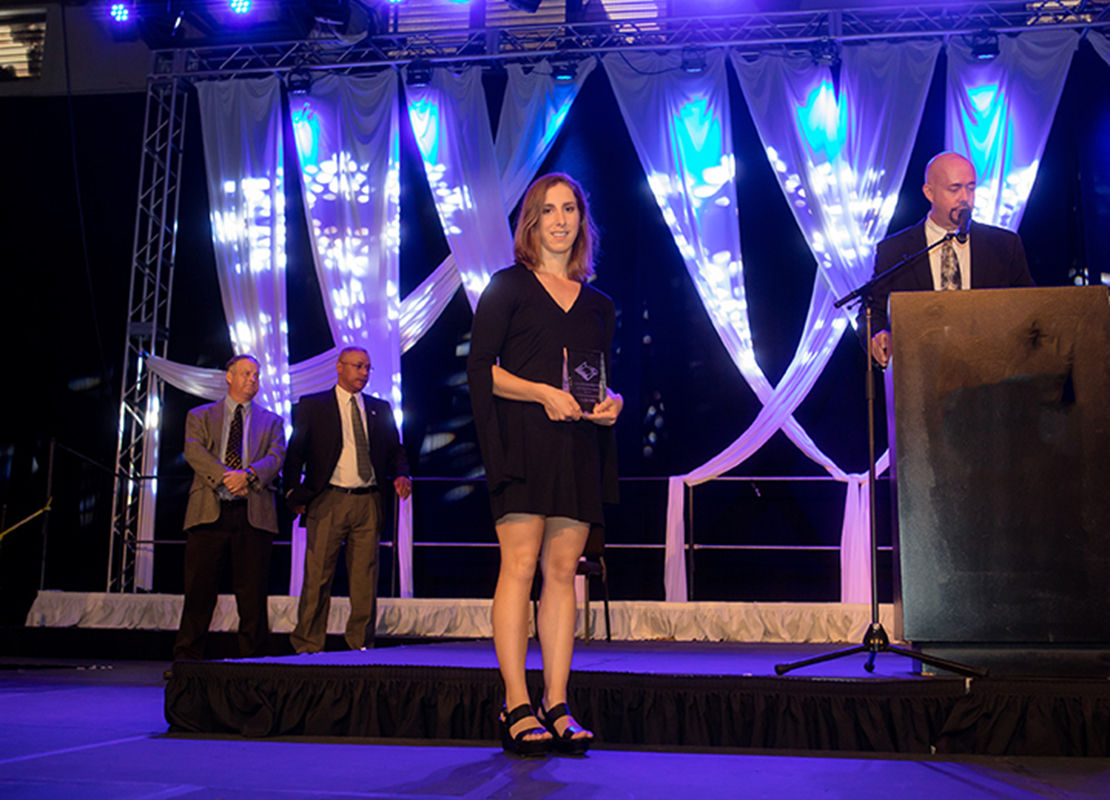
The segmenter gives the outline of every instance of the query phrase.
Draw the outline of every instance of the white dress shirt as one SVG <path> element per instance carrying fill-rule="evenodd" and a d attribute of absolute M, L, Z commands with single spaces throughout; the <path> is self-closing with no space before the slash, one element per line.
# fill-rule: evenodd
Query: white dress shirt
<path fill-rule="evenodd" d="M 331 477 L 330 484 L 346 488 L 360 488 L 377 485 L 372 464 L 370 481 L 364 481 L 359 477 L 354 432 L 351 420 L 351 408 L 350 399 L 354 398 L 363 422 L 363 427 L 369 441 L 369 426 L 366 419 L 366 410 L 361 395 L 349 393 L 337 384 L 335 390 L 339 406 L 342 428 L 342 450 L 335 469 Z"/>
<path fill-rule="evenodd" d="M 971 289 L 971 267 L 970 234 L 967 241 L 962 244 L 956 239 L 952 238 L 951 243 L 955 250 L 960 267 L 961 289 Z M 941 270 L 942 252 L 945 246 L 941 244 L 930 251 L 929 256 L 934 290 L 940 290 L 942 285 Z M 950 232 L 936 224 L 931 217 L 927 217 L 925 223 L 925 233 L 927 244 L 931 246 Z"/>

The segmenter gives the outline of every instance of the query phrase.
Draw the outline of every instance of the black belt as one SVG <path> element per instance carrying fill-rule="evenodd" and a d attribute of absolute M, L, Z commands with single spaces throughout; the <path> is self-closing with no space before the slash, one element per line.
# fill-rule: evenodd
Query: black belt
<path fill-rule="evenodd" d="M 241 498 L 225 499 L 221 498 L 221 503 L 225 505 L 231 505 L 244 504 L 248 502 L 247 498 Z"/>
<path fill-rule="evenodd" d="M 352 488 L 338 486 L 333 484 L 329 484 L 328 488 L 335 491 L 347 494 L 358 495 L 368 494 L 378 492 L 379 490 L 377 486 L 372 486 Z"/>

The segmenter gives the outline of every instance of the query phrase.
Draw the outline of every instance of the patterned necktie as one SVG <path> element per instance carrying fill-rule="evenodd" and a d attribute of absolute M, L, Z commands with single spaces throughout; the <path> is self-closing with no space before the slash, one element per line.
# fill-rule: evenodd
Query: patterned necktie
<path fill-rule="evenodd" d="M 243 407 L 240 403 L 236 407 L 234 415 L 230 425 L 224 461 L 229 470 L 238 470 L 242 468 L 243 420 Z"/>
<path fill-rule="evenodd" d="M 941 290 L 961 290 L 961 276 L 959 262 L 956 252 L 951 240 L 944 242 L 941 252 Z"/>
<path fill-rule="evenodd" d="M 356 446 L 357 466 L 359 476 L 362 481 L 369 481 L 372 475 L 372 470 L 370 458 L 368 439 L 356 398 L 352 395 L 350 403 L 351 422 Z"/>

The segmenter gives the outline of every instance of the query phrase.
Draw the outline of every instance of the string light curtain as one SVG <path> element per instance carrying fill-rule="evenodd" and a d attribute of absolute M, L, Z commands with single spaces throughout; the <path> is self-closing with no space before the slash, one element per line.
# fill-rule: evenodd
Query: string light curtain
<path fill-rule="evenodd" d="M 286 318 L 286 226 L 283 167 L 283 131 L 280 112 L 280 80 L 273 76 L 261 79 L 200 82 L 197 87 L 203 136 L 212 233 L 221 296 L 234 353 L 250 353 L 260 361 L 261 385 L 257 402 L 289 420 L 291 415 L 291 383 L 289 373 Z"/>
<path fill-rule="evenodd" d="M 291 96 L 290 109 L 301 174 L 301 182 L 312 242 L 315 267 L 334 347 L 311 361 L 312 378 L 299 385 L 300 394 L 329 389 L 336 383 L 335 363 L 342 348 L 354 346 L 367 350 L 374 370 L 366 390 L 391 402 L 399 429 L 402 423 L 399 274 L 400 224 L 400 179 L 398 83 L 397 71 L 387 70 L 367 78 L 327 74 L 315 79 L 308 94 Z M 293 529 L 289 594 L 300 595 L 307 534 L 299 518 Z M 400 500 L 397 535 L 411 539 L 412 519 L 411 500 Z"/>
<path fill-rule="evenodd" d="M 731 150 L 731 116 L 723 51 L 707 52 L 705 69 L 700 73 L 685 73 L 678 53 L 657 54 L 640 52 L 610 54 L 603 58 L 605 70 L 654 197 L 710 319 L 727 352 L 745 378 L 760 372 L 754 358 L 743 278 L 734 176 L 735 163 Z M 674 494 L 682 495 L 682 478 L 671 479 L 664 571 L 665 594 L 667 601 L 687 600 L 685 559 L 682 544 L 681 498 L 676 505 Z M 672 524 L 678 507 L 678 525 Z"/>
<path fill-rule="evenodd" d="M 948 42 L 947 106 L 945 148 L 966 155 L 977 169 L 977 182 L 974 219 L 1017 232 L 1053 122 L 1070 64 L 1081 34 L 1074 30 L 1051 30 L 999 36 L 999 56 L 988 61 L 974 57 L 969 43 L 958 37 Z"/>
<path fill-rule="evenodd" d="M 556 81 L 546 59 L 527 72 L 521 65 L 511 64 L 506 66 L 508 77 L 494 148 L 507 215 L 516 205 L 549 152 L 582 85 L 596 65 L 596 60 L 590 57 L 580 61 L 574 81 Z M 402 304 L 402 351 L 407 351 L 436 320 L 462 282 L 453 252 L 433 272 Z"/>
<path fill-rule="evenodd" d="M 354 345 L 368 351 L 375 371 L 369 388 L 392 403 L 396 413 L 401 411 L 399 260 L 400 238 L 400 181 L 397 73 L 392 69 L 370 77 L 325 75 L 314 80 L 309 94 L 291 96 L 290 105 L 317 276 L 334 345 L 340 349 Z M 335 353 L 329 360 L 332 366 L 325 387 L 335 384 Z"/>
<path fill-rule="evenodd" d="M 475 307 L 492 271 L 512 263 L 512 238 L 504 211 L 505 207 L 481 78 L 481 69 L 468 68 L 460 76 L 442 68 L 433 68 L 427 86 L 406 86 L 407 109 L 441 225 L 451 250 L 471 307 Z M 403 73 L 407 76 L 410 68 L 405 66 Z"/>
<path fill-rule="evenodd" d="M 608 56 L 604 63 L 649 181 L 713 323 L 738 368 L 765 405 L 748 430 L 713 460 L 688 475 L 672 477 L 669 494 L 665 583 L 667 600 L 687 600 L 683 543 L 683 484 L 694 485 L 726 472 L 755 452 L 776 431 L 783 428 L 804 452 L 842 480 L 850 479 L 813 444 L 791 415 L 820 374 L 846 324 L 846 318 L 833 313 L 830 281 L 818 279 L 799 350 L 777 389 L 771 386 L 755 361 L 743 290 L 732 166 L 725 160 L 724 185 L 716 188 L 700 176 L 732 142 L 722 60 L 710 59 L 703 74 L 687 75 L 680 71 L 678 57 L 639 55 L 627 58 Z M 813 140 L 798 140 L 799 124 L 805 111 L 827 121 L 831 99 L 819 89 L 800 92 L 801 100 L 787 101 L 780 128 L 761 133 L 784 149 L 813 150 Z M 793 98 L 786 61 L 777 59 L 752 67 L 743 61 L 738 70 L 748 67 L 754 105 L 768 106 L 774 98 Z M 825 134 L 842 132 L 838 102 L 832 97 L 833 125 L 824 125 Z M 804 85 L 815 68 L 809 63 L 794 65 Z M 916 112 L 910 118 L 915 129 L 925 97 L 922 89 Z M 858 497 L 845 505 L 858 517 Z M 876 137 L 891 133 L 875 121 Z M 926 87 L 932 63 L 920 78 Z M 706 213 L 710 204 L 727 214 Z M 874 60 L 889 59 L 890 53 L 877 53 Z M 884 70 L 879 77 L 892 73 L 904 78 L 897 70 Z M 673 183 L 659 176 L 678 176 Z M 897 107 L 887 117 L 899 116 Z M 759 124 L 758 107 L 752 113 Z"/>
<path fill-rule="evenodd" d="M 939 50 L 939 42 L 906 42 L 848 46 L 843 49 L 838 92 L 829 66 L 818 66 L 809 58 L 760 57 L 752 62 L 734 53 L 733 64 L 769 160 L 792 211 L 818 265 L 803 339 L 780 387 L 796 367 L 804 374 L 805 392 L 811 388 L 850 321 L 851 311 L 837 312 L 831 302 L 871 277 L 876 243 L 886 234 L 903 181 Z M 825 455 L 791 417 L 782 429 L 810 458 L 848 486 L 841 535 L 841 601 L 870 602 L 870 571 L 868 474 L 848 474 Z M 887 468 L 890 456 L 883 454 L 876 467 L 878 475 Z"/>
<path fill-rule="evenodd" d="M 317 79 L 308 98 L 294 99 L 292 111 L 320 282 L 334 341 L 368 347 L 378 373 L 388 373 L 394 407 L 399 408 L 399 357 L 429 329 L 461 284 L 453 255 L 400 303 L 396 303 L 396 275 L 397 246 L 396 73 L 388 72 L 371 79 L 330 76 Z M 597 62 L 591 57 L 580 63 L 575 81 L 555 81 L 545 61 L 529 72 L 511 65 L 496 146 L 500 177 L 509 187 L 506 206 L 515 205 L 552 146 L 575 98 Z M 227 391 L 223 372 L 152 357 L 152 368 L 166 381 L 188 393 L 211 400 L 219 399 Z M 332 349 L 290 367 L 292 399 L 333 386 L 337 349 Z M 398 539 L 400 595 L 412 596 L 412 506 L 406 501 L 401 504 Z M 299 594 L 304 541 L 302 529 L 295 530 L 290 579 L 290 594 Z M 383 320 L 391 323 L 389 333 L 368 338 L 363 319 L 376 316 L 379 329 Z M 366 243 L 360 231 L 387 231 L 386 235 Z M 376 273 L 377 288 L 367 292 L 367 267 Z M 399 340 L 384 350 L 377 343 L 387 338 Z M 387 270 L 375 269 L 373 265 L 391 262 Z M 366 226 L 364 218 L 369 212 L 372 223 Z"/>

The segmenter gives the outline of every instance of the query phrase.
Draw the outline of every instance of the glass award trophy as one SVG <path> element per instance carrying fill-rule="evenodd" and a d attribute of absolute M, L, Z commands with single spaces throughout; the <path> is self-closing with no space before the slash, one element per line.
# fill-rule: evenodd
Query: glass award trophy
<path fill-rule="evenodd" d="M 584 412 L 591 413 L 595 405 L 607 396 L 605 361 L 602 351 L 569 349 L 564 348 L 563 375 L 563 389 L 575 398 Z"/>

